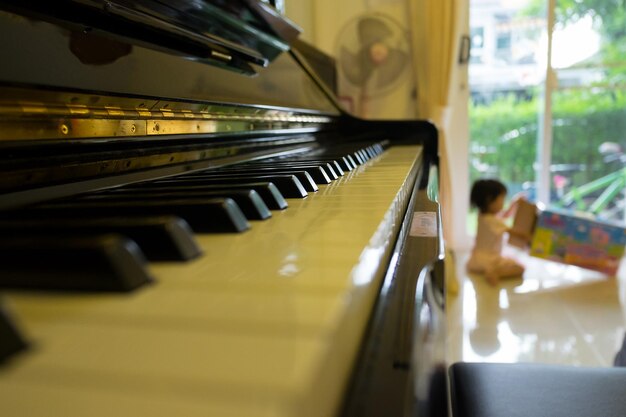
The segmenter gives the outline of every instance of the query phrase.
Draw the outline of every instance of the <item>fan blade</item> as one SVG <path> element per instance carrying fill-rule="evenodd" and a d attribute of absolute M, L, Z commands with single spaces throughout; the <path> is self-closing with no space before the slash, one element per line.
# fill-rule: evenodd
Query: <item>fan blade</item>
<path fill-rule="evenodd" d="M 358 36 L 360 44 L 365 47 L 368 47 L 374 43 L 379 42 L 392 35 L 392 32 L 383 21 L 378 18 L 370 17 L 366 17 L 358 21 Z"/>
<path fill-rule="evenodd" d="M 344 74 L 351 84 L 363 87 L 372 74 L 373 68 L 368 56 L 369 51 L 362 49 L 355 55 L 344 47 L 341 48 L 339 63 Z"/>
<path fill-rule="evenodd" d="M 403 51 L 396 49 L 389 49 L 389 53 L 384 63 L 377 68 L 377 87 L 383 87 L 392 83 L 405 69 L 408 62 L 408 54 Z"/>

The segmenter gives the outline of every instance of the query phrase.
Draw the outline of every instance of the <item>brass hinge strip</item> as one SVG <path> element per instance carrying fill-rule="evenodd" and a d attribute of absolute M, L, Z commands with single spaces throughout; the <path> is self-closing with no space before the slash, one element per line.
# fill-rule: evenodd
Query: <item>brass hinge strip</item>
<path fill-rule="evenodd" d="M 34 102 L 21 102 L 15 105 L 0 104 L 0 141 L 15 140 L 31 140 L 73 138 L 109 138 L 151 136 L 155 135 L 202 134 L 288 130 L 314 131 L 330 121 L 329 117 L 275 110 L 262 110 L 250 108 L 222 108 L 218 111 L 194 111 L 186 109 L 174 109 L 162 108 L 157 110 L 144 108 L 131 109 L 111 106 L 99 107 L 91 107 L 83 105 L 50 105 Z"/>
<path fill-rule="evenodd" d="M 306 114 L 272 109 L 262 110 L 253 108 L 227 107 L 222 107 L 216 110 L 196 111 L 185 109 L 174 109 L 166 108 L 150 109 L 142 107 L 130 108 L 124 108 L 115 106 L 93 107 L 72 104 L 62 105 L 56 105 L 34 102 L 20 102 L 18 103 L 0 103 L 0 118 L 8 118 L 17 116 L 24 117 L 39 117 L 46 116 L 50 117 L 87 118 L 158 119 L 197 119 L 245 121 L 276 121 L 306 123 L 326 123 L 331 120 L 325 116 Z"/>

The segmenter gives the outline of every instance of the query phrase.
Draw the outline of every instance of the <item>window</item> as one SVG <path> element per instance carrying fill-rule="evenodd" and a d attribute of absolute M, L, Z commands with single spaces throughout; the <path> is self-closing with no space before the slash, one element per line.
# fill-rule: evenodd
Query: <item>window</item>
<path fill-rule="evenodd" d="M 607 220 L 624 221 L 626 212 L 626 108 L 625 80 L 626 76 L 626 34 L 623 30 L 626 12 L 620 2 L 552 0 L 472 0 L 470 4 L 470 26 L 482 28 L 481 61 L 470 61 L 469 80 L 472 99 L 470 106 L 470 179 L 495 175 L 509 185 L 510 192 L 525 191 L 530 198 L 561 209 L 582 211 Z M 551 3 L 554 12 L 546 12 Z"/>

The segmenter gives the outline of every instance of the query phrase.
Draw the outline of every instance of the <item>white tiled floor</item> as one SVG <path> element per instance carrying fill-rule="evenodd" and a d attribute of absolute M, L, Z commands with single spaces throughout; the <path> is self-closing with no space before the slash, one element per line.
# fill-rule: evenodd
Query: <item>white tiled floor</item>
<path fill-rule="evenodd" d="M 621 345 L 626 327 L 626 265 L 622 265 L 616 279 L 591 271 L 530 257 L 523 252 L 507 249 L 527 267 L 523 278 L 504 281 L 497 287 L 491 287 L 479 276 L 470 275 L 464 270 L 468 253 L 456 253 L 456 269 L 459 286 L 457 293 L 448 295 L 447 305 L 448 363 L 459 361 L 480 362 L 531 362 L 565 364 L 581 366 L 612 366 L 614 355 Z"/>

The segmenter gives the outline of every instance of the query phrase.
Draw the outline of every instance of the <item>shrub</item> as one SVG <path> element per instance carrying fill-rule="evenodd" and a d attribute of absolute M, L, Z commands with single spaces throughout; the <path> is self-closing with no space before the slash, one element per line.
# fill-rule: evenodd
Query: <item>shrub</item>
<path fill-rule="evenodd" d="M 587 89 L 583 90 L 563 90 L 553 94 L 553 139 L 551 172 L 568 178 L 570 186 L 584 184 L 623 167 L 619 161 L 607 163 L 599 150 L 601 143 L 614 142 L 626 148 L 626 94 L 618 90 Z M 470 105 L 470 133 L 471 137 L 470 164 L 470 180 L 486 176 L 497 176 L 515 191 L 525 182 L 535 180 L 534 166 L 537 159 L 537 138 L 540 131 L 539 115 L 543 111 L 541 100 L 518 101 L 513 97 L 507 97 L 483 106 Z"/>

